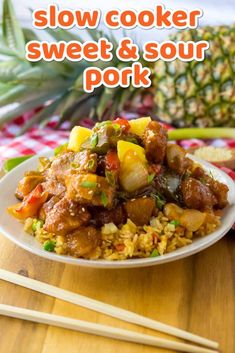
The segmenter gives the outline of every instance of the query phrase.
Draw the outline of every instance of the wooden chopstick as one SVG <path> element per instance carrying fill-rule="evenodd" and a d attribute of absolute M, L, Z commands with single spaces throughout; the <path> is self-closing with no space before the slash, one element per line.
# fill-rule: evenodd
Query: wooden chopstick
<path fill-rule="evenodd" d="M 218 343 L 188 332 L 146 317 L 140 315 L 130 311 L 104 303 L 100 301 L 96 300 L 50 285 L 46 283 L 35 280 L 6 270 L 0 269 L 0 279 L 19 285 L 24 287 L 65 301 L 71 303 L 111 316 L 116 318 L 161 332 L 208 347 L 215 349 L 218 349 Z"/>
<path fill-rule="evenodd" d="M 210 349 L 188 344 L 178 342 L 156 337 L 131 331 L 113 327 L 70 318 L 23 308 L 4 304 L 0 304 L 0 315 L 26 320 L 28 321 L 46 324 L 91 334 L 112 338 L 114 339 L 127 341 L 141 344 L 153 346 L 167 349 L 171 349 L 183 352 L 192 353 L 216 353 L 216 351 Z"/>

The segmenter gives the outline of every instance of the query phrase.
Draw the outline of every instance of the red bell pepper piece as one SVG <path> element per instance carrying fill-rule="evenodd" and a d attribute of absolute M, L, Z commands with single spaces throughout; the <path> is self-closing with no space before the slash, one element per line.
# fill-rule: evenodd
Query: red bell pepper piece
<path fill-rule="evenodd" d="M 118 118 L 114 120 L 113 123 L 116 124 L 120 125 L 123 131 L 127 133 L 128 132 L 130 128 L 130 124 L 129 123 L 126 119 Z"/>
<path fill-rule="evenodd" d="M 106 156 L 105 160 L 106 164 L 106 168 L 110 171 L 118 171 L 120 167 L 120 161 L 119 161 L 117 153 L 114 151 L 109 151 Z"/>
<path fill-rule="evenodd" d="M 22 202 L 9 207 L 8 208 L 8 212 L 16 218 L 22 220 L 24 220 L 29 217 L 33 217 L 37 215 L 38 211 L 42 205 L 46 202 L 48 196 L 47 192 L 43 191 L 43 188 L 41 184 L 40 184 L 36 186 L 36 187 L 30 194 L 25 197 L 24 198 Z"/>

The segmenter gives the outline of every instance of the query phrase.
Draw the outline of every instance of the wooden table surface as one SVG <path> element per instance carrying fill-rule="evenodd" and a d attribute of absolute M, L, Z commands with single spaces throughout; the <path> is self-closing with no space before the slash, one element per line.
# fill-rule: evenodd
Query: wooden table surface
<path fill-rule="evenodd" d="M 23 250 L 0 235 L 0 267 L 12 271 L 106 302 L 190 331 L 208 338 L 216 340 L 221 344 L 221 353 L 235 353 L 235 235 L 231 231 L 226 237 L 210 248 L 186 259 L 164 265 L 138 269 L 107 270 L 89 269 L 52 262 L 38 257 Z M 0 352 L 9 353 L 76 353 L 114 353 L 118 352 L 127 353 L 153 353 L 169 353 L 173 351 L 154 348 L 75 332 L 67 330 L 5 317 L 0 317 Z M 0 280 L 0 302 L 53 313 L 134 330 L 144 333 L 155 334 L 153 331 L 117 320 L 109 317 L 32 291 Z"/>

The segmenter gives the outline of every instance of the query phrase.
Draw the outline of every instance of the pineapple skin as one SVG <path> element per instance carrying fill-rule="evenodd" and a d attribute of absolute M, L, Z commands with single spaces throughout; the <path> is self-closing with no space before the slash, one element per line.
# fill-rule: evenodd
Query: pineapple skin
<path fill-rule="evenodd" d="M 235 126 L 235 23 L 231 26 L 219 26 L 213 27 L 209 26 L 193 30 L 186 30 L 179 32 L 170 37 L 174 41 L 192 41 L 207 40 L 210 46 L 206 53 L 206 59 L 202 62 L 182 62 L 179 60 L 168 62 L 159 61 L 155 64 L 154 71 L 154 80 L 156 113 L 159 119 L 163 121 L 174 125 L 177 127 L 185 127 L 194 126 L 201 127 L 224 126 Z"/>

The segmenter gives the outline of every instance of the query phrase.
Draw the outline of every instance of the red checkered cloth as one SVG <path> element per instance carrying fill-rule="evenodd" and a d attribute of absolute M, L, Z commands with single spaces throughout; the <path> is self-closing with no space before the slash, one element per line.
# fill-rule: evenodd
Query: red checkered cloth
<path fill-rule="evenodd" d="M 57 118 L 55 117 L 51 119 L 47 126 L 43 129 L 38 129 L 37 126 L 29 130 L 28 132 L 21 136 L 17 137 L 25 123 L 32 117 L 33 113 L 28 113 L 23 116 L 16 119 L 11 123 L 4 126 L 0 133 L 0 169 L 4 160 L 15 157 L 25 155 L 38 154 L 42 154 L 48 151 L 57 147 L 57 146 L 67 142 L 69 135 L 69 125 L 65 123 L 60 130 L 55 130 L 54 128 L 57 122 Z M 81 122 L 83 126 L 92 127 L 92 123 L 89 119 L 85 119 Z"/>
<path fill-rule="evenodd" d="M 42 154 L 56 147 L 61 144 L 65 143 L 68 139 L 69 133 L 66 131 L 58 131 L 47 129 L 39 130 L 35 129 L 24 135 L 19 137 L 13 138 L 8 137 L 4 138 L 5 142 L 6 143 L 2 144 L 2 138 L 0 138 L 0 166 L 4 160 L 14 157 L 18 156 L 36 154 Z"/>

